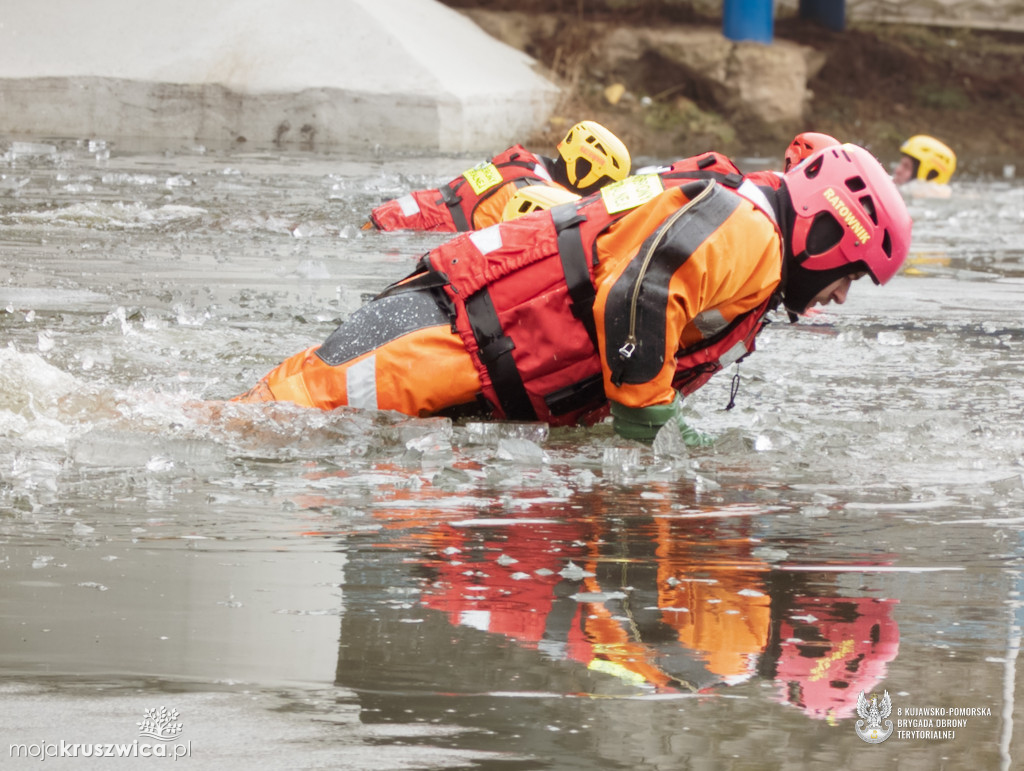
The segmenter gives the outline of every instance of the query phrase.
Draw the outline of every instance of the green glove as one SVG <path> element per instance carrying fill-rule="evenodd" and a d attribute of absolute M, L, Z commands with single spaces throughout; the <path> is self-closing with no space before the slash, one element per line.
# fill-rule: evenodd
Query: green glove
<path fill-rule="evenodd" d="M 695 430 L 686 423 L 682 416 L 682 400 L 678 393 L 670 404 L 655 405 L 639 408 L 631 408 L 612 401 L 611 410 L 614 431 L 624 438 L 647 442 L 652 442 L 661 428 L 667 423 L 674 421 L 687 447 L 709 446 L 713 442 L 712 438 Z"/>

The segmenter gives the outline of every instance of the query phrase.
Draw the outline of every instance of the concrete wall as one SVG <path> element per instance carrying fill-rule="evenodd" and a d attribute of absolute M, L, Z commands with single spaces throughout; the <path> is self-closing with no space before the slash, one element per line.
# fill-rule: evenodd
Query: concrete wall
<path fill-rule="evenodd" d="M 7 0 L 0 21 L 0 133 L 11 135 L 114 138 L 141 137 L 208 142 L 299 143 L 306 146 L 407 147 L 445 151 L 490 151 L 521 139 L 546 121 L 560 96 L 558 87 L 537 72 L 532 59 L 486 35 L 464 16 L 432 0 L 178 0 L 172 3 L 141 3 L 131 0 Z"/>
<path fill-rule="evenodd" d="M 1024 0 L 898 0 L 847 0 L 847 16 L 853 20 L 909 23 L 997 30 L 1024 31 Z"/>

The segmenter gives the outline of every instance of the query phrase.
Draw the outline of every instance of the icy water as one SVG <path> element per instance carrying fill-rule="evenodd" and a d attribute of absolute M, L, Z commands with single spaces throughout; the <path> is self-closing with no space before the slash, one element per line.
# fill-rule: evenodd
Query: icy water
<path fill-rule="evenodd" d="M 131 151 L 101 142 L 6 143 L 0 163 L 0 763 L 98 767 L 100 751 L 182 755 L 178 762 L 202 768 L 501 769 L 1011 769 L 1024 759 L 1024 703 L 1017 705 L 1024 574 L 1024 186 L 1014 179 L 965 177 L 950 200 L 916 200 L 912 264 L 883 290 L 856 284 L 848 303 L 793 326 L 780 319 L 759 337 L 759 351 L 742 365 L 737 407 L 726 413 L 731 377 L 722 374 L 689 401 L 690 423 L 717 438 L 708 449 L 648 448 L 617 439 L 606 425 L 583 431 L 407 419 L 398 415 L 225 404 L 283 358 L 323 339 L 368 295 L 405 273 L 442 236 L 362 232 L 365 214 L 378 202 L 452 177 L 468 159 L 230 152 L 188 148 Z M 889 697 L 895 731 L 880 744 L 857 734 L 859 695 Z"/>

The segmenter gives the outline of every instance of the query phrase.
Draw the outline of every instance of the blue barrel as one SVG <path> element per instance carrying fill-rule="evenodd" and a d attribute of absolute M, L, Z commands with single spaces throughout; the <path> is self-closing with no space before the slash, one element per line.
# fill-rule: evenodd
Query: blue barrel
<path fill-rule="evenodd" d="M 765 43 L 771 43 L 773 39 L 773 0 L 724 0 L 723 17 L 723 33 L 725 37 L 735 41 L 749 40 Z"/>

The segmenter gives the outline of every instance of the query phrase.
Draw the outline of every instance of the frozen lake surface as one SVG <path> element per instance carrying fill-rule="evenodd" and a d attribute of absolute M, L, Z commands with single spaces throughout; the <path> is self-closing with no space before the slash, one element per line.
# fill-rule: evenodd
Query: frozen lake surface
<path fill-rule="evenodd" d="M 1014 179 L 961 179 L 949 200 L 913 200 L 914 245 L 907 269 L 883 289 L 857 283 L 847 304 L 790 326 L 781 315 L 758 339 L 758 352 L 742 364 L 737 407 L 726 413 L 731 377 L 721 374 L 688 401 L 690 424 L 717 437 L 713 447 L 687 452 L 618 440 L 607 425 L 586 430 L 426 420 L 345 410 L 327 414 L 280 405 L 225 404 L 285 357 L 322 340 L 366 297 L 404 274 L 444 236 L 360 231 L 371 206 L 415 188 L 437 186 L 477 160 L 447 157 L 362 157 L 191 148 L 127 151 L 97 141 L 0 147 L 0 640 L 0 755 L 60 752 L 62 743 L 153 745 L 184 753 L 195 768 L 285 767 L 383 769 L 1010 769 L 1024 758 L 1024 719 L 1016 703 L 1024 563 L 1024 187 Z M 896 731 L 881 745 L 863 742 L 856 732 L 858 696 L 888 692 Z M 179 732 L 153 740 L 140 733 L 149 710 L 172 709 Z M 75 769 L 105 762 L 78 757 Z"/>

